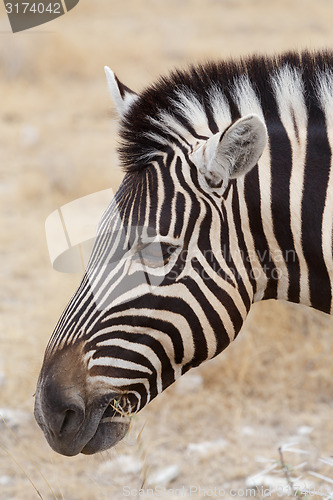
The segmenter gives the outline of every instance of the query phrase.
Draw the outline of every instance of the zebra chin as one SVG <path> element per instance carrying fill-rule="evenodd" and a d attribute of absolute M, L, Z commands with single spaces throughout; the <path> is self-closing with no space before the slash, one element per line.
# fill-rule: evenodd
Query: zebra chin
<path fill-rule="evenodd" d="M 96 432 L 93 437 L 84 447 L 81 451 L 81 453 L 86 455 L 90 455 L 107 450 L 116 445 L 119 441 L 123 439 L 126 434 L 129 427 L 129 421 L 124 417 L 113 417 L 123 421 L 109 422 L 103 422 L 103 418 L 97 428 Z"/>

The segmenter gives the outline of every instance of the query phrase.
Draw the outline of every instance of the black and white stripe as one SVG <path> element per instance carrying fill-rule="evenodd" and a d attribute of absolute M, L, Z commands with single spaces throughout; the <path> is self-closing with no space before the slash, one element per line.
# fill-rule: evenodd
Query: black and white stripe
<path fill-rule="evenodd" d="M 125 396 L 131 411 L 138 411 L 188 369 L 219 354 L 237 335 L 253 302 L 264 299 L 282 299 L 311 306 L 327 313 L 332 313 L 333 258 L 332 254 L 333 198 L 332 150 L 333 144 L 333 55 L 303 53 L 271 58 L 257 57 L 245 60 L 199 66 L 161 79 L 138 96 L 109 75 L 110 86 L 122 115 L 120 156 L 126 175 L 115 197 L 100 223 L 99 232 L 87 271 L 79 288 L 59 321 L 46 351 L 44 371 L 56 352 L 76 343 L 83 343 L 86 376 L 91 388 L 106 386 Z M 267 127 L 267 142 L 257 165 L 245 175 L 233 176 L 225 186 L 204 184 L 199 157 L 206 158 L 209 141 L 221 132 L 223 136 L 240 118 L 253 115 Z M 160 244 L 164 263 L 151 253 L 156 241 Z"/>

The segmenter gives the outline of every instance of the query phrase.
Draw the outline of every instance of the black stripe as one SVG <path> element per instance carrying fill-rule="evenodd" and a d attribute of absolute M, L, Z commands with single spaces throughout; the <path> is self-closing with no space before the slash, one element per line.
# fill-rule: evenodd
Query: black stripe
<path fill-rule="evenodd" d="M 290 182 L 292 167 L 292 151 L 290 141 L 285 129 L 280 121 L 277 117 L 274 123 L 268 124 L 268 132 L 270 139 L 271 169 L 271 207 L 274 235 L 279 245 L 284 259 L 286 263 L 289 275 L 288 300 L 294 302 L 298 303 L 300 299 L 300 269 L 299 260 L 295 250 L 293 237 L 291 228 L 290 197 Z"/>
<path fill-rule="evenodd" d="M 176 199 L 176 218 L 174 230 L 174 236 L 175 238 L 179 238 L 181 234 L 183 227 L 184 223 L 185 205 L 185 198 L 183 194 L 181 192 L 177 192 Z"/>
<path fill-rule="evenodd" d="M 232 255 L 231 248 L 231 244 L 229 234 L 229 226 L 227 217 L 227 213 L 224 203 L 222 206 L 223 219 L 226 221 L 223 225 L 223 229 L 221 235 L 221 247 L 223 250 L 224 257 L 228 266 L 230 270 L 233 274 L 237 284 L 237 289 L 240 294 L 245 305 L 248 311 L 250 306 L 251 301 L 248 293 L 244 284 L 242 276 L 239 273 L 236 266 Z M 233 281 L 231 279 L 231 283 L 235 286 Z"/>
<path fill-rule="evenodd" d="M 234 185 L 232 203 L 232 208 L 235 228 L 238 240 L 238 244 L 242 258 L 243 264 L 248 276 L 254 293 L 257 291 L 257 283 L 253 275 L 253 271 L 247 247 L 245 242 L 244 235 L 242 230 L 240 209 L 239 202 L 239 196 L 238 192 L 237 185 Z M 246 308 L 249 309 L 251 304 L 250 296 L 247 300 L 245 295 L 243 298 Z M 233 184 L 235 181 L 232 181 Z"/>
<path fill-rule="evenodd" d="M 277 298 L 277 282 L 274 263 L 272 257 L 269 252 L 267 240 L 264 233 L 261 215 L 261 207 L 260 190 L 258 172 L 258 168 L 256 167 L 245 176 L 244 187 L 245 200 L 248 210 L 250 230 L 254 241 L 254 246 L 260 263 L 264 271 L 269 278 L 263 299 Z"/>
<path fill-rule="evenodd" d="M 184 238 L 184 250 L 187 250 L 189 242 L 190 241 L 194 231 L 195 225 L 200 215 L 200 208 L 199 203 L 197 198 L 191 190 L 189 190 L 188 185 L 184 177 L 182 169 L 183 169 L 182 162 L 179 156 L 176 161 L 175 171 L 178 179 L 182 188 L 188 193 L 191 201 L 191 205 L 187 208 L 190 214 L 188 221 Z M 196 170 L 194 164 L 193 166 Z M 188 198 L 187 201 L 188 204 Z"/>
<path fill-rule="evenodd" d="M 144 378 L 148 380 L 148 374 L 144 371 L 140 371 L 139 369 L 135 369 L 116 367 L 104 365 L 95 365 L 90 368 L 89 372 L 91 376 L 99 376 L 99 375 L 112 378 L 124 378 L 131 379 L 140 378 Z"/>
<path fill-rule="evenodd" d="M 140 198 L 137 205 L 138 213 L 138 222 L 139 230 L 142 231 L 142 227 L 144 226 L 145 222 L 146 211 L 147 197 L 147 176 L 145 175 L 146 178 L 144 182 L 141 183 L 141 187 Z"/>
<path fill-rule="evenodd" d="M 159 179 L 158 181 L 157 173 L 155 168 L 148 169 L 147 183 L 149 183 L 150 206 L 149 207 L 149 219 L 148 224 L 149 228 L 155 228 L 156 231 L 157 223 L 156 219 L 157 213 L 156 208 L 158 204 L 158 200 L 157 196 L 158 190 L 158 185 Z"/>
<path fill-rule="evenodd" d="M 137 370 L 141 371 L 140 366 L 147 368 L 156 374 L 155 368 L 151 361 L 143 355 L 135 350 L 136 344 L 133 343 L 133 350 L 116 345 L 110 346 L 105 345 L 103 346 L 98 345 L 95 351 L 92 356 L 92 359 L 98 359 L 102 360 L 105 358 L 117 359 L 132 362 L 138 365 Z M 101 341 L 99 339 L 98 343 Z M 101 365 L 103 362 L 101 360 Z"/>
<path fill-rule="evenodd" d="M 168 235 L 170 228 L 171 220 L 172 202 L 175 194 L 174 185 L 171 178 L 170 173 L 170 169 L 171 163 L 174 157 L 174 151 L 172 154 L 168 154 L 166 160 L 165 165 L 161 157 L 158 162 L 160 169 L 160 174 L 162 177 L 162 181 L 164 185 L 164 199 L 162 204 L 159 223 L 161 236 L 165 236 Z"/>
<path fill-rule="evenodd" d="M 309 280 L 311 305 L 315 308 L 328 313 L 330 312 L 332 296 L 330 280 L 324 260 L 322 249 L 322 219 L 324 208 L 330 168 L 331 158 L 331 152 L 326 131 L 325 117 L 322 111 L 318 108 L 310 107 L 309 114 L 309 123 L 307 139 L 306 164 L 302 204 L 302 244 L 304 256 L 308 264 L 309 272 Z"/>

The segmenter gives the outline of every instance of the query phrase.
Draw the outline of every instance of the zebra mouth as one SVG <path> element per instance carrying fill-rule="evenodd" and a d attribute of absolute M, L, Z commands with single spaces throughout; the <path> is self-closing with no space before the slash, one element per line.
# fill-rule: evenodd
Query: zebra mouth
<path fill-rule="evenodd" d="M 81 453 L 89 455 L 109 449 L 124 437 L 129 427 L 130 419 L 123 411 L 119 404 L 119 396 L 114 393 L 105 394 L 95 399 L 90 405 L 86 405 L 79 391 L 74 386 L 73 393 L 60 391 L 58 385 L 54 386 L 54 380 L 47 380 L 37 386 L 34 412 L 36 420 L 53 450 L 65 456 L 73 456 Z"/>
<path fill-rule="evenodd" d="M 113 406 L 110 403 L 105 410 L 99 422 L 95 433 L 81 451 L 82 454 L 90 455 L 99 452 L 107 450 L 117 444 L 126 434 L 129 427 L 130 419 L 128 416 L 122 415 L 116 412 Z"/>

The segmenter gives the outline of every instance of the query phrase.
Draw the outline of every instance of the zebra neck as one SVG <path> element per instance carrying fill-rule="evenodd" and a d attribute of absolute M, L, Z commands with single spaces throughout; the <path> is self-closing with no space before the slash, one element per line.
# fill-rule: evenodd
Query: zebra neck
<path fill-rule="evenodd" d="M 245 177 L 244 182 L 238 182 L 241 212 L 241 226 L 244 234 L 246 250 L 250 256 L 252 272 L 255 276 L 254 301 L 265 299 L 281 299 L 310 306 L 326 313 L 333 313 L 332 299 L 333 279 L 333 178 L 331 164 L 331 145 L 333 145 L 333 128 L 327 128 L 324 113 L 318 129 L 318 109 L 316 124 L 311 124 L 311 116 L 306 130 L 299 128 L 299 135 L 285 128 L 280 121 L 268 125 L 270 140 L 269 147 L 260 161 L 258 168 Z M 278 147 L 274 144 L 278 133 Z M 281 159 L 281 150 L 285 152 Z"/>

